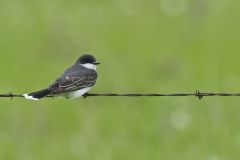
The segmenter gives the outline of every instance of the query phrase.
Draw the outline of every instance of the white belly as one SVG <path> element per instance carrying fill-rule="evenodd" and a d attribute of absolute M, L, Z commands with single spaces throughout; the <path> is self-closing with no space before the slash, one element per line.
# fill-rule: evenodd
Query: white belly
<path fill-rule="evenodd" d="M 91 88 L 92 87 L 89 87 L 79 90 L 71 92 L 65 95 L 66 97 L 72 99 L 80 97 L 90 90 Z"/>

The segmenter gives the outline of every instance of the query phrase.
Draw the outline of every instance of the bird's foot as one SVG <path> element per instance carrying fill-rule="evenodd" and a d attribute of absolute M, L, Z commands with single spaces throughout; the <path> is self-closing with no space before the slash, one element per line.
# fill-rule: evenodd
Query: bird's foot
<path fill-rule="evenodd" d="M 86 93 L 81 96 L 85 99 L 88 97 L 88 93 Z"/>

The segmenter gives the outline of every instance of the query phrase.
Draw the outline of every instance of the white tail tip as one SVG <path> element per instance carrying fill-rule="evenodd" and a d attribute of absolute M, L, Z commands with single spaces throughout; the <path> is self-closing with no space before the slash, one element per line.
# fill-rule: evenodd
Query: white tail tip
<path fill-rule="evenodd" d="M 34 96 L 30 96 L 27 94 L 23 94 L 24 97 L 29 100 L 35 100 L 35 101 L 39 100 L 39 99 L 32 97 Z"/>

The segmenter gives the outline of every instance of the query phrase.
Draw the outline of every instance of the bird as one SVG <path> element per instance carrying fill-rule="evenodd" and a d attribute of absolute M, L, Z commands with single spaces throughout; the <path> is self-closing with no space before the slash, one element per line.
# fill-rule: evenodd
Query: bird
<path fill-rule="evenodd" d="M 26 99 L 31 100 L 38 100 L 47 96 L 51 96 L 53 97 L 58 96 L 62 96 L 68 99 L 74 99 L 83 96 L 95 85 L 97 78 L 97 73 L 96 71 L 97 67 L 100 63 L 96 61 L 95 57 L 91 55 L 87 54 L 85 54 L 78 58 L 76 62 L 62 74 L 51 84 L 46 88 L 35 92 L 24 94 L 23 95 Z"/>

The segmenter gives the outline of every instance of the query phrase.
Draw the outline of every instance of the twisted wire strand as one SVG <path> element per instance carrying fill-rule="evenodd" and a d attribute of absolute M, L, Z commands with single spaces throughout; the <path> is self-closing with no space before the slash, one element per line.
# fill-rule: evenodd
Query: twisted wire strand
<path fill-rule="evenodd" d="M 118 97 L 116 96 L 125 97 L 178 97 L 191 96 L 199 98 L 197 99 L 202 99 L 203 97 L 218 96 L 240 96 L 240 93 L 213 93 L 201 92 L 197 90 L 195 93 L 178 93 L 168 94 L 150 93 L 142 93 L 144 94 L 138 93 L 126 93 L 122 94 L 114 93 L 87 93 L 84 95 L 83 96 L 84 98 L 91 97 L 101 96 L 108 97 Z M 0 98 L 9 98 L 13 99 L 15 97 L 23 98 L 24 96 L 21 94 L 14 94 L 10 92 L 11 93 L 5 94 L 0 94 Z M 54 97 L 52 96 L 46 96 L 52 98 Z"/>

